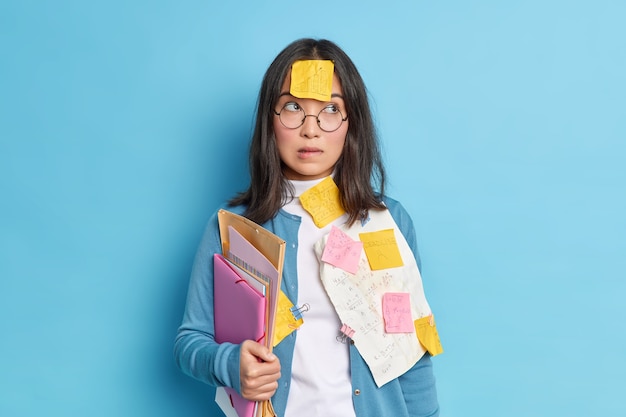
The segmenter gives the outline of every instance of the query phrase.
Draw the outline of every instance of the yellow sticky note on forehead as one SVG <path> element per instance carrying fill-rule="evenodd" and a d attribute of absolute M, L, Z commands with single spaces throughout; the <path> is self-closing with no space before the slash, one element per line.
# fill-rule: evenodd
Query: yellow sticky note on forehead
<path fill-rule="evenodd" d="M 300 197 L 300 201 L 304 209 L 311 215 L 316 226 L 321 229 L 345 213 L 339 198 L 339 189 L 331 177 L 327 177 L 315 186 L 305 191 Z"/>
<path fill-rule="evenodd" d="M 331 97 L 334 63 L 329 60 L 301 60 L 293 63 L 291 71 L 291 77 L 290 94 L 295 97 L 300 98 L 309 98 L 324 101 L 329 101 Z"/>

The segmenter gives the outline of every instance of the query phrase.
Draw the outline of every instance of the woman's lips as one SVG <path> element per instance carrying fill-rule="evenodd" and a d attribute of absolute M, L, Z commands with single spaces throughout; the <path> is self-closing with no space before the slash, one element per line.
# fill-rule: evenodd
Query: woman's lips
<path fill-rule="evenodd" d="M 318 155 L 322 153 L 322 151 L 318 148 L 305 147 L 298 150 L 298 154 L 299 158 L 304 159 L 312 157 Z"/>

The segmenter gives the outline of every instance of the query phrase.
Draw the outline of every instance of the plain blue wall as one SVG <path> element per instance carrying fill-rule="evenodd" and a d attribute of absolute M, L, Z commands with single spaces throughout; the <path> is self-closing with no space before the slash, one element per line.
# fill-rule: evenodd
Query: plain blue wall
<path fill-rule="evenodd" d="M 258 86 L 268 63 L 289 42 L 304 35 L 334 39 L 352 56 L 369 87 L 389 169 L 391 195 L 401 200 L 414 217 L 421 247 L 426 289 L 438 320 L 445 353 L 434 360 L 444 417 L 626 415 L 623 399 L 626 348 L 625 323 L 626 267 L 626 126 L 626 7 L 623 1 L 439 1 L 304 3 L 181 1 L 6 1 L 0 6 L 0 416 L 216 416 L 211 389 L 179 373 L 172 360 L 172 342 L 182 314 L 190 265 L 205 222 L 217 204 L 247 184 L 246 149 Z"/>

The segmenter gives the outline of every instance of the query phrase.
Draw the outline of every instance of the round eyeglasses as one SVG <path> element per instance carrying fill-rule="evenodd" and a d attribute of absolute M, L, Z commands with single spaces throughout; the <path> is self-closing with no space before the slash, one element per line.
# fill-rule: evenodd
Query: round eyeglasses
<path fill-rule="evenodd" d="M 295 129 L 301 127 L 304 123 L 305 119 L 310 116 L 317 118 L 317 123 L 321 130 L 328 132 L 336 131 L 348 118 L 343 116 L 338 107 L 334 104 L 330 104 L 324 107 L 317 115 L 311 114 L 307 115 L 302 107 L 294 102 L 287 102 L 278 113 L 275 109 L 274 111 L 275 115 L 277 115 L 282 125 L 289 129 Z"/>

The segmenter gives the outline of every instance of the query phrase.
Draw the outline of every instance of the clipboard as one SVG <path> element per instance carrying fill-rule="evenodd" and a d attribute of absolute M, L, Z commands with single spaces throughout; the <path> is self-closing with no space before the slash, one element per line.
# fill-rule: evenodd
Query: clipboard
<path fill-rule="evenodd" d="M 258 326 L 262 320 L 265 330 L 263 342 L 271 352 L 276 343 L 275 332 L 277 315 L 285 316 L 289 315 L 288 321 L 281 317 L 281 327 L 288 327 L 279 332 L 282 338 L 302 324 L 302 319 L 294 318 L 294 307 L 281 290 L 281 285 L 286 246 L 286 242 L 275 234 L 243 216 L 222 209 L 217 212 L 222 250 L 221 260 L 232 262 L 235 266 L 240 268 L 254 279 L 266 286 L 264 311 L 253 319 Z M 244 409 L 239 410 L 235 398 L 246 401 L 236 393 L 231 398 L 232 404 L 239 417 L 276 417 L 271 400 L 259 402 L 247 402 Z M 225 412 L 232 413 L 232 407 L 222 408 L 224 403 L 224 395 L 218 387 L 216 401 Z M 214 308 L 218 308 L 216 296 Z M 227 394 L 231 389 L 224 388 Z M 229 301 L 236 306 L 237 302 Z M 250 408 L 253 403 L 254 409 Z"/>
<path fill-rule="evenodd" d="M 274 333 L 278 303 L 281 298 L 280 292 L 286 245 L 285 241 L 276 235 L 252 221 L 240 215 L 221 209 L 218 213 L 218 218 L 223 256 L 262 281 L 269 283 L 269 291 L 266 295 L 267 299 L 266 318 L 267 336 L 264 344 L 271 350 L 273 349 Z M 231 252 L 231 238 L 234 250 L 236 244 L 239 251 L 236 255 Z M 272 271 L 260 265 L 269 260 Z"/>

